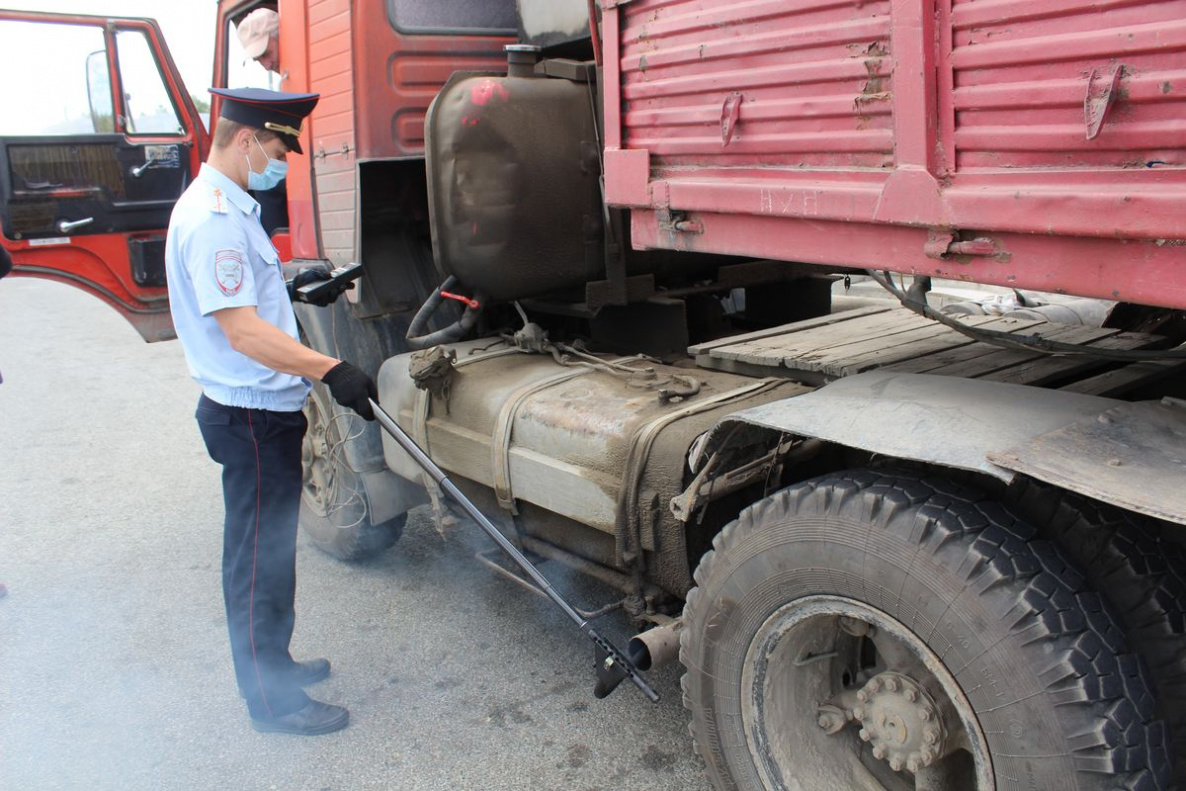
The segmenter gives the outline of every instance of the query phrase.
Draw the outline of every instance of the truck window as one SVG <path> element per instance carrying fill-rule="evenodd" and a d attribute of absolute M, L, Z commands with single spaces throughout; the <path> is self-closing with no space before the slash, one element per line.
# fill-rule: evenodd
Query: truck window
<path fill-rule="evenodd" d="M 225 38 L 227 58 L 225 73 L 227 77 L 226 85 L 218 87 L 237 88 L 258 88 L 279 90 L 280 76 L 265 69 L 253 60 L 246 57 L 236 31 L 235 21 L 228 19 Z"/>
<path fill-rule="evenodd" d="M 91 60 L 92 53 L 106 53 L 102 27 L 90 26 L 4 21 L 0 23 L 0 73 L 11 77 L 0 81 L 0 101 L 6 110 L 0 114 L 0 136 L 82 135 L 111 133 L 113 115 L 109 74 L 103 54 Z M 11 75 L 29 74 L 31 64 L 37 64 L 34 79 L 12 79 Z M 106 92 L 101 89 L 104 79 L 107 84 Z"/>
<path fill-rule="evenodd" d="M 126 108 L 126 131 L 132 135 L 183 135 L 184 131 L 177 110 L 172 101 L 156 58 L 143 31 L 120 30 L 115 37 Z"/>
<path fill-rule="evenodd" d="M 419 0 L 388 0 L 388 16 L 391 23 L 398 31 L 405 33 L 447 33 L 514 34 L 518 26 L 515 0 L 436 0 L 430 4 Z"/>

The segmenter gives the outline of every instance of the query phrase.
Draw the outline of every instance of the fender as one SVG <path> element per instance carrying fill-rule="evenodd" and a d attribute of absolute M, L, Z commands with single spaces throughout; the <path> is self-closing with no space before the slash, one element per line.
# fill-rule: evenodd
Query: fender
<path fill-rule="evenodd" d="M 1186 496 L 1180 485 L 1186 470 L 1186 403 L 1172 399 L 1144 404 L 1005 383 L 916 374 L 872 371 L 837 380 L 810 393 L 734 413 L 715 425 L 704 452 L 714 452 L 726 439 L 730 427 L 740 422 L 897 458 L 983 473 L 1009 483 L 1021 474 L 1124 508 L 1186 525 Z"/>

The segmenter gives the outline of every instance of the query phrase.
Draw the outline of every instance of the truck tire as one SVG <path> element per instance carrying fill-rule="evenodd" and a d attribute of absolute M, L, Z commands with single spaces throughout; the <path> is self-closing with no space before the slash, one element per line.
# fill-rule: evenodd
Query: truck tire
<path fill-rule="evenodd" d="M 1178 787 L 1186 788 L 1186 578 L 1186 552 L 1179 544 L 1162 539 L 1160 526 L 1155 520 L 1066 491 L 1027 480 L 1011 491 L 1010 505 L 1045 538 L 1055 542 L 1083 571 L 1090 586 L 1102 594 L 1123 630 L 1129 647 L 1144 658 L 1157 698 L 1157 713 L 1169 729 L 1169 742 L 1174 759 L 1173 778 Z"/>
<path fill-rule="evenodd" d="M 378 524 L 372 524 L 361 477 L 349 467 L 342 447 L 350 427 L 361 422 L 362 418 L 344 414 L 334 417 L 330 408 L 331 400 L 322 385 L 314 386 L 305 408 L 308 426 L 302 449 L 304 479 L 299 520 L 300 527 L 319 549 L 342 560 L 359 560 L 385 551 L 399 539 L 406 519 L 406 514 Z"/>
<path fill-rule="evenodd" d="M 1033 788 L 1048 791 L 1167 788 L 1169 784 L 1165 727 L 1154 718 L 1154 702 L 1144 665 L 1126 650 L 1123 635 L 1099 597 L 1058 550 L 1002 506 L 950 481 L 904 472 L 856 471 L 825 476 L 790 487 L 749 507 L 717 536 L 695 573 L 696 586 L 688 595 L 681 645 L 685 704 L 692 710 L 692 738 L 717 789 L 948 789 Z"/>

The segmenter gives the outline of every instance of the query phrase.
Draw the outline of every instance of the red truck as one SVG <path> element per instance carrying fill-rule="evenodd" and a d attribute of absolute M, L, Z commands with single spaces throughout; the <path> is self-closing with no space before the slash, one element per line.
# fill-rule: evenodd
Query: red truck
<path fill-rule="evenodd" d="M 1186 487 L 1186 213 L 1186 3 L 1181 0 L 650 0 L 348 3 L 344 0 L 280 0 L 282 88 L 323 94 L 304 136 L 305 164 L 289 170 L 287 244 L 297 264 L 362 262 L 365 274 L 351 298 L 324 312 L 297 306 L 307 343 L 375 373 L 383 405 L 523 551 L 591 574 L 620 592 L 612 603 L 642 628 L 633 645 L 643 666 L 680 660 L 694 746 L 718 789 L 1167 789 L 1186 781 Z M 150 341 L 169 336 L 162 256 L 168 209 L 203 157 L 209 137 L 152 21 L 0 12 L 0 28 L 77 41 L 81 127 L 21 131 L 0 136 L 0 224 L 18 276 L 45 276 L 76 284 L 115 306 Z M 302 526 L 328 551 L 348 559 L 387 549 L 412 508 L 427 503 L 442 530 L 453 518 L 436 487 L 395 443 L 342 412 L 317 388 L 310 400 Z M 934 297 L 939 278 L 1114 301 L 1102 326 L 1052 322 L 1037 313 L 951 317 Z M 214 83 L 241 87 L 233 24 L 262 2 L 221 0 Z M 896 300 L 856 298 L 837 287 L 857 276 L 882 284 Z"/>

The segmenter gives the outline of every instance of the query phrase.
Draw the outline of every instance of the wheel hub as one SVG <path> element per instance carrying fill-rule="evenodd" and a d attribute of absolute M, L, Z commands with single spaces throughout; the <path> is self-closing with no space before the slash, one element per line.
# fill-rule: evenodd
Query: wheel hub
<path fill-rule="evenodd" d="M 974 712 L 956 681 L 934 652 L 903 624 L 868 604 L 832 594 L 798 598 L 772 613 L 751 638 L 742 672 L 740 708 L 747 742 L 758 776 L 758 787 L 771 791 L 799 788 L 876 788 L 889 790 L 947 788 L 990 790 L 996 788 L 985 739 Z M 812 778 L 811 785 L 795 785 L 800 778 Z"/>
<path fill-rule="evenodd" d="M 905 768 L 912 772 L 931 765 L 944 751 L 946 732 L 938 707 L 933 699 L 920 684 L 908 676 L 888 671 L 874 676 L 855 694 L 859 704 L 853 708 L 853 717 L 860 725 L 859 737 L 870 744 L 874 758 L 886 761 L 895 772 Z"/>

